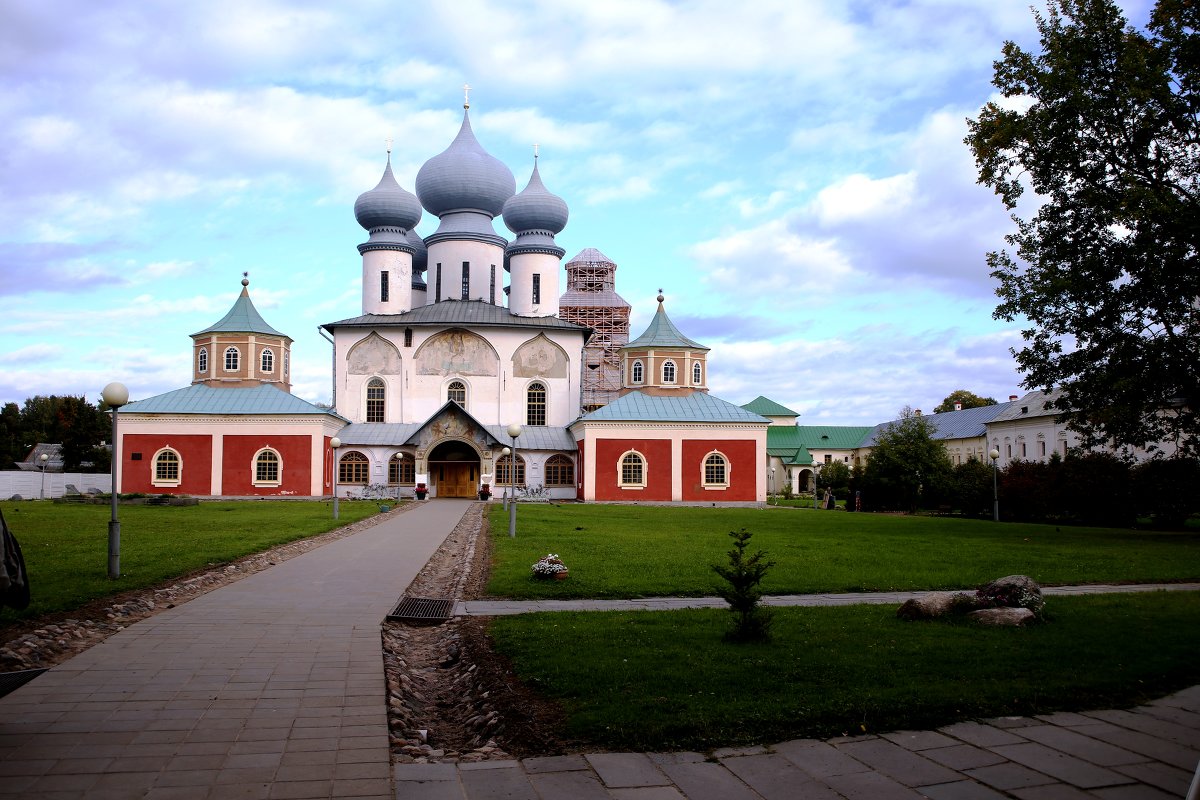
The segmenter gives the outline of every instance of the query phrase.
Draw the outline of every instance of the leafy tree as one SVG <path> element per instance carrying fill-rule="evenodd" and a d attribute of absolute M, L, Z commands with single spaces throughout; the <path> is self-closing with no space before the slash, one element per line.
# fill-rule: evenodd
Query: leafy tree
<path fill-rule="evenodd" d="M 989 102 L 969 125 L 966 141 L 974 153 L 981 183 L 993 188 L 1013 215 L 1018 230 L 1005 238 L 1015 254 L 1002 249 L 987 256 L 1001 301 L 993 316 L 1007 321 L 1028 320 L 1024 348 L 1014 352 L 1027 388 L 1060 389 L 1052 404 L 1088 446 L 1112 441 L 1121 446 L 1172 440 L 1188 454 L 1200 452 L 1200 281 L 1200 44 L 1197 33 L 1200 5 L 1190 0 L 1158 0 L 1146 32 L 1130 28 L 1113 0 L 1049 0 L 1046 14 L 1035 13 L 1041 52 L 1030 53 L 1007 41 L 995 66 L 993 84 L 1009 102 Z M 1026 187 L 1038 196 L 1017 214 L 1016 209 Z"/>
<path fill-rule="evenodd" d="M 848 465 L 839 461 L 831 461 L 830 463 L 822 465 L 817 475 L 817 486 L 821 489 L 829 488 L 836 497 L 844 497 L 848 494 L 851 476 L 851 471 Z"/>
<path fill-rule="evenodd" d="M 906 407 L 901 412 L 900 419 L 888 425 L 876 436 L 863 475 L 865 502 L 874 508 L 905 508 L 914 512 L 923 501 L 927 504 L 947 494 L 952 465 L 943 445 L 932 437 L 936 429 L 929 420 Z"/>
<path fill-rule="evenodd" d="M 956 403 L 961 403 L 961 408 L 965 409 L 996 405 L 997 401 L 993 398 L 987 397 L 982 397 L 964 389 L 960 389 L 952 392 L 934 409 L 934 413 L 954 412 Z"/>
<path fill-rule="evenodd" d="M 16 403 L 8 402 L 0 410 L 0 469 L 14 469 L 15 462 L 22 459 L 25 455 L 24 438 L 21 428 L 21 421 L 20 408 Z"/>
<path fill-rule="evenodd" d="M 993 511 L 993 466 L 973 458 L 954 466 L 952 479 L 953 491 L 953 504 L 965 516 L 991 518 Z"/>
<path fill-rule="evenodd" d="M 1189 516 L 1200 511 L 1200 461 L 1193 459 L 1172 458 L 1145 462 L 1134 467 L 1132 473 L 1136 510 L 1151 516 L 1155 526 L 1170 528 L 1183 528 Z"/>
<path fill-rule="evenodd" d="M 86 464 L 91 464 L 86 469 L 105 472 L 109 468 L 110 454 L 100 443 L 106 440 L 110 427 L 109 417 L 82 397 L 52 395 L 28 397 L 18 412 L 16 405 L 11 403 L 0 409 L 0 427 L 13 460 L 24 459 L 29 447 L 38 442 L 61 444 L 64 468 L 69 471 L 80 470 Z"/>

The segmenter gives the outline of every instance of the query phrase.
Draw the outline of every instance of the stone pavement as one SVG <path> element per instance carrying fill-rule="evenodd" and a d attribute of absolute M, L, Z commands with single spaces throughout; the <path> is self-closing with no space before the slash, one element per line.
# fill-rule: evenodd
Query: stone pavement
<path fill-rule="evenodd" d="M 454 611 L 455 616 L 494 616 L 553 611 L 606 611 L 671 610 L 691 608 L 726 608 L 727 602 L 717 597 L 690 598 L 666 597 L 621 599 L 536 600 L 530 601 L 504 600 L 485 600 L 457 601 Z M 764 596 L 762 604 L 770 606 L 835 606 L 861 604 L 894 604 L 898 606 L 907 600 L 929 594 L 928 590 L 916 592 L 839 593 Z M 1174 584 L 1118 584 L 1042 587 L 1043 595 L 1050 596 L 1135 592 L 1172 591 L 1200 591 L 1200 583 L 1178 583 Z"/>
<path fill-rule="evenodd" d="M 107 800 L 218 798 L 392 798 L 380 625 L 385 615 L 470 506 L 470 501 L 443 500 L 410 506 L 370 528 L 315 549 L 137 623 L 0 699 L 0 797 Z"/>
<path fill-rule="evenodd" d="M 712 753 L 603 753 L 462 764 L 395 764 L 396 800 L 770 800 L 1001 800 L 1152 800 L 1184 797 L 1200 762 L 1200 689 L 1199 685 L 1137 709 L 1054 714 L 1029 718 L 1004 718 L 951 725 L 935 731 L 903 731 L 880 735 L 782 742 L 771 747 L 730 748 Z"/>

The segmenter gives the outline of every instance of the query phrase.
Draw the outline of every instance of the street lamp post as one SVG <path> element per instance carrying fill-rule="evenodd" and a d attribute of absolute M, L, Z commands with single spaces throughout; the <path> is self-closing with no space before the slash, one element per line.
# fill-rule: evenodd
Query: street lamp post
<path fill-rule="evenodd" d="M 339 519 L 339 503 L 337 490 L 339 465 L 337 452 L 341 444 L 340 438 L 335 436 L 330 441 L 333 455 L 332 472 L 333 519 Z"/>
<path fill-rule="evenodd" d="M 504 485 L 503 504 L 503 509 L 507 512 L 509 504 L 509 485 Z M 513 452 L 508 446 L 501 449 L 501 458 L 510 456 Z M 513 465 L 510 458 L 509 466 L 510 468 L 510 484 L 512 483 L 511 472 Z"/>
<path fill-rule="evenodd" d="M 518 456 L 517 439 L 522 434 L 522 428 L 519 424 L 513 423 L 508 426 L 507 432 L 513 440 L 512 451 L 512 456 L 510 464 L 513 495 L 509 509 L 509 538 L 516 538 L 516 514 L 517 500 L 515 491 L 516 485 Z"/>
<path fill-rule="evenodd" d="M 1000 453 L 997 448 L 993 448 L 988 454 L 991 459 L 993 464 L 993 521 L 998 522 L 999 518 L 998 487 L 997 480 L 997 466 Z"/>
<path fill-rule="evenodd" d="M 39 455 L 39 460 L 42 474 L 41 477 L 41 485 L 40 496 L 43 501 L 45 498 L 45 490 L 44 486 L 45 480 L 45 473 L 49 458 L 49 454 L 43 453 Z"/>
<path fill-rule="evenodd" d="M 119 460 L 119 440 L 117 434 L 119 408 L 128 403 L 129 395 L 127 387 L 119 382 L 110 382 L 101 392 L 102 400 L 112 411 L 112 453 L 110 465 L 111 477 L 111 517 L 108 527 L 108 579 L 117 579 L 120 574 L 120 524 L 118 518 L 118 483 L 117 479 Z"/>

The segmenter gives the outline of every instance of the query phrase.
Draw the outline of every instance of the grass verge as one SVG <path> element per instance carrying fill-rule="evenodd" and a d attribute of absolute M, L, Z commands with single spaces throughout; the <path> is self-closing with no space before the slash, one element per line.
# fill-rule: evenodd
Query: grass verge
<path fill-rule="evenodd" d="M 982 628 L 963 622 L 907 622 L 896 619 L 892 607 L 775 608 L 774 643 L 741 646 L 721 641 L 730 621 L 728 612 L 709 610 L 659 612 L 538 614 L 496 618 L 490 627 L 497 649 L 510 658 L 523 682 L 564 706 L 570 738 L 622 750 L 704 750 L 719 746 L 910 729 L 927 729 L 967 719 L 1129 706 L 1200 682 L 1200 640 L 1186 632 L 1200 629 L 1200 592 L 1049 598 L 1047 623 L 1025 629 Z"/>
<path fill-rule="evenodd" d="M 495 545 L 489 595 L 516 598 L 598 598 L 666 595 L 713 596 L 717 578 L 710 565 L 726 562 L 730 532 L 744 527 L 752 533 L 751 550 L 765 549 L 776 564 L 761 585 L 767 594 L 950 589 L 972 587 L 1008 574 L 1026 574 L 1045 585 L 1190 581 L 1200 580 L 1200 534 L 992 522 L 978 520 L 778 509 L 729 509 L 623 506 L 520 504 L 517 537 L 510 540 L 503 511 L 498 504 L 491 509 L 490 527 Z M 530 565 L 549 552 L 558 553 L 571 571 L 569 581 L 531 580 Z"/>
<path fill-rule="evenodd" d="M 107 579 L 109 506 L 42 503 L 0 503 L 4 516 L 22 548 L 32 590 L 31 607 L 19 612 L 6 608 L 0 611 L 0 623 L 76 608 L 92 600 L 130 590 L 156 586 L 164 581 L 288 542 L 313 536 L 378 513 L 377 502 L 340 502 L 340 520 L 333 520 L 330 502 L 246 502 L 203 502 L 195 506 L 120 506 L 118 515 L 121 522 L 120 579 Z"/>

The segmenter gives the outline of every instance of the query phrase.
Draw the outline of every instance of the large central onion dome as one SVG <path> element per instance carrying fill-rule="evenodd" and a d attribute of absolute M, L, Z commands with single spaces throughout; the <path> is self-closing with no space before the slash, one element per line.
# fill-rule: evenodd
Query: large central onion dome
<path fill-rule="evenodd" d="M 524 190 L 508 199 L 503 205 L 503 218 L 506 225 L 513 233 L 540 231 L 556 234 L 561 232 L 566 226 L 568 218 L 568 206 L 562 199 L 547 190 L 542 181 L 535 161 L 534 169 L 528 184 Z"/>
<path fill-rule="evenodd" d="M 457 136 L 446 150 L 430 159 L 419 170 L 416 180 L 416 192 L 422 206 L 437 217 L 456 210 L 480 210 L 494 218 L 500 214 L 506 200 L 515 194 L 515 180 L 513 174 L 503 163 L 486 152 L 476 139 L 471 128 L 468 114 L 464 113 L 463 123 Z"/>
<path fill-rule="evenodd" d="M 406 231 L 413 229 L 420 220 L 422 213 L 421 207 L 414 195 L 401 187 L 394 178 L 389 157 L 388 162 L 380 182 L 372 189 L 360 195 L 355 202 L 354 211 L 356 219 L 361 226 L 368 231 L 384 228 L 394 228 Z"/>

